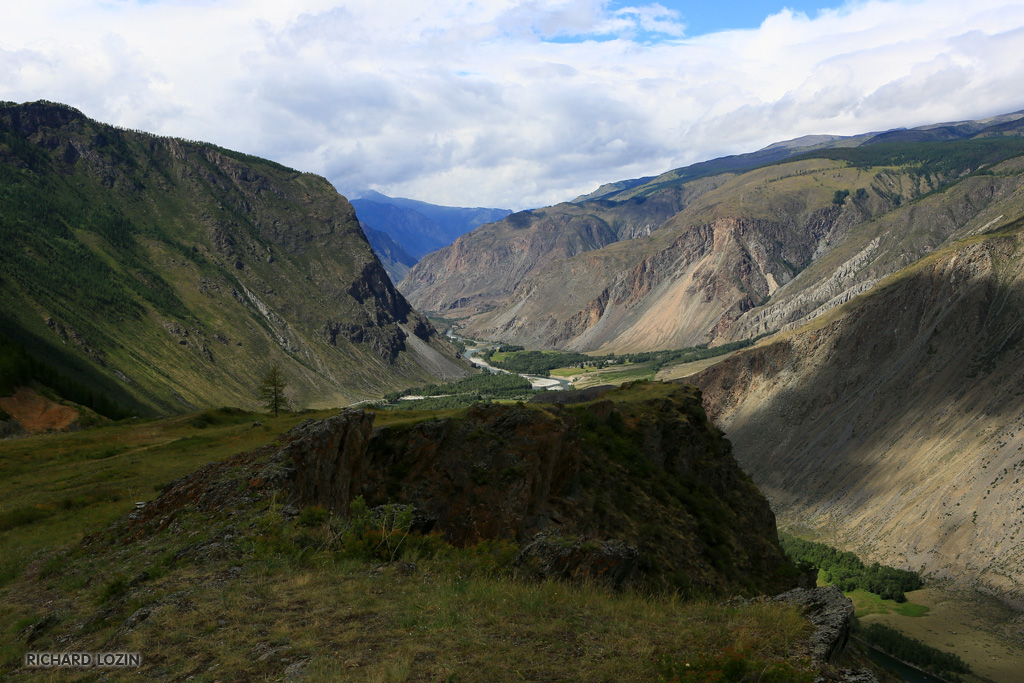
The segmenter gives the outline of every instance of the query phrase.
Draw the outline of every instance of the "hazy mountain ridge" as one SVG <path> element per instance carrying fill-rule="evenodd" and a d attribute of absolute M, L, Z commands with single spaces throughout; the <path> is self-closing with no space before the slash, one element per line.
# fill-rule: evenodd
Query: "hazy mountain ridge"
<path fill-rule="evenodd" d="M 770 498 L 782 524 L 813 530 L 872 560 L 916 570 L 989 592 L 1020 609 L 1024 604 L 1024 538 L 1019 525 L 1024 506 L 1024 457 L 1024 331 L 1019 314 L 1024 306 L 1024 234 L 1019 218 L 948 247 L 896 274 L 869 292 L 807 325 L 734 356 L 696 376 L 711 417 L 731 435 L 739 461 Z"/>
<path fill-rule="evenodd" d="M 374 229 L 387 233 L 403 250 L 416 259 L 451 244 L 459 237 L 481 225 L 499 220 L 513 213 L 507 209 L 448 207 L 410 199 L 390 197 L 374 191 L 365 191 L 361 197 L 351 200 L 362 222 Z"/>
<path fill-rule="evenodd" d="M 835 140 L 809 152 L 806 145 L 793 145 L 799 155 L 746 172 L 701 176 L 703 167 L 680 169 L 616 194 L 616 201 L 605 198 L 525 212 L 462 237 L 457 243 L 426 258 L 411 270 L 399 287 L 417 307 L 467 318 L 469 334 L 536 346 L 621 352 L 723 342 L 770 332 L 830 309 L 947 241 L 980 226 L 977 216 L 1013 215 L 1021 175 L 1019 166 L 1007 160 L 1024 153 L 1019 137 L 992 139 L 994 129 L 1013 136 L 1020 113 L 955 127 L 962 139 L 943 143 L 911 143 L 898 137 L 922 131 L 894 131 L 891 141 L 867 145 L 875 136 Z M 614 230 L 628 223 L 640 229 Z"/>
<path fill-rule="evenodd" d="M 282 364 L 298 405 L 334 404 L 439 375 L 453 376 L 465 372 L 454 351 L 394 289 L 358 225 L 352 206 L 323 179 L 260 159 L 203 144 L 121 130 L 89 120 L 77 110 L 50 102 L 0 107 L 0 171 L 3 175 L 3 263 L 0 275 L 5 333 L 74 375 L 84 365 L 121 399 L 142 410 L 164 412 L 199 406 L 252 402 L 259 373 L 273 361 Z"/>

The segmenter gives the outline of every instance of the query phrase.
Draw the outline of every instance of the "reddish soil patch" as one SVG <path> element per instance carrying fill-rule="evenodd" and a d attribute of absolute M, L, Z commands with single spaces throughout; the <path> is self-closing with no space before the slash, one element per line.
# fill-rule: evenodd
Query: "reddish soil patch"
<path fill-rule="evenodd" d="M 13 396 L 7 397 L 0 397 L 0 407 L 17 420 L 28 433 L 42 433 L 53 430 L 64 430 L 79 417 L 78 411 L 51 401 L 38 393 L 34 390 L 26 387 L 19 387 Z"/>

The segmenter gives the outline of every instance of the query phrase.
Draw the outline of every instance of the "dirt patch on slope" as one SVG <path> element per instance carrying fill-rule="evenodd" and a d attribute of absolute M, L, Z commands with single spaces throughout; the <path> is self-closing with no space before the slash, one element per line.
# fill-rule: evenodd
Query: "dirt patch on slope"
<path fill-rule="evenodd" d="M 18 421 L 26 432 L 33 434 L 67 429 L 79 417 L 79 412 L 74 409 L 49 400 L 31 388 L 23 387 L 18 387 L 13 396 L 5 397 L 0 397 L 0 407 Z"/>

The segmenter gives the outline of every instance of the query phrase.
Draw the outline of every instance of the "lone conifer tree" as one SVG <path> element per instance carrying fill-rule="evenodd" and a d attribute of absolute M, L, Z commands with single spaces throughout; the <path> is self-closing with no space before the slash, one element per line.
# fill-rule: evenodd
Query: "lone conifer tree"
<path fill-rule="evenodd" d="M 275 364 L 263 377 L 259 386 L 259 397 L 267 409 L 274 412 L 275 418 L 280 410 L 289 408 L 288 400 L 284 394 L 286 384 L 283 373 L 279 365 Z"/>

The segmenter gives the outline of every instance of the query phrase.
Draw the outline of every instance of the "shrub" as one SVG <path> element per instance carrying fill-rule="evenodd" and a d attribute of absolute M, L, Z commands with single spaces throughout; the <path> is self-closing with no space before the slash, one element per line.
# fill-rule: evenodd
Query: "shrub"
<path fill-rule="evenodd" d="M 343 554 L 352 557 L 385 561 L 395 561 L 400 555 L 402 547 L 409 535 L 409 530 L 412 520 L 412 506 L 401 505 L 391 503 L 370 510 L 363 497 L 359 496 L 350 504 L 350 518 L 348 527 L 342 537 Z"/>
<path fill-rule="evenodd" d="M 461 562 L 461 568 L 464 574 L 482 574 L 488 576 L 494 576 L 511 571 L 520 550 L 517 544 L 509 540 L 495 539 L 484 539 L 474 545 L 455 551 L 457 557 Z"/>
<path fill-rule="evenodd" d="M 810 683 L 815 680 L 816 675 L 808 665 L 796 666 L 790 662 L 782 659 L 769 659 L 757 654 L 725 648 L 721 653 L 704 653 L 687 661 L 681 661 L 676 657 L 662 657 L 657 664 L 661 683 Z"/>
<path fill-rule="evenodd" d="M 328 511 L 321 506 L 308 506 L 302 510 L 297 520 L 297 524 L 308 527 L 319 526 L 323 524 L 328 520 L 330 515 Z"/>

